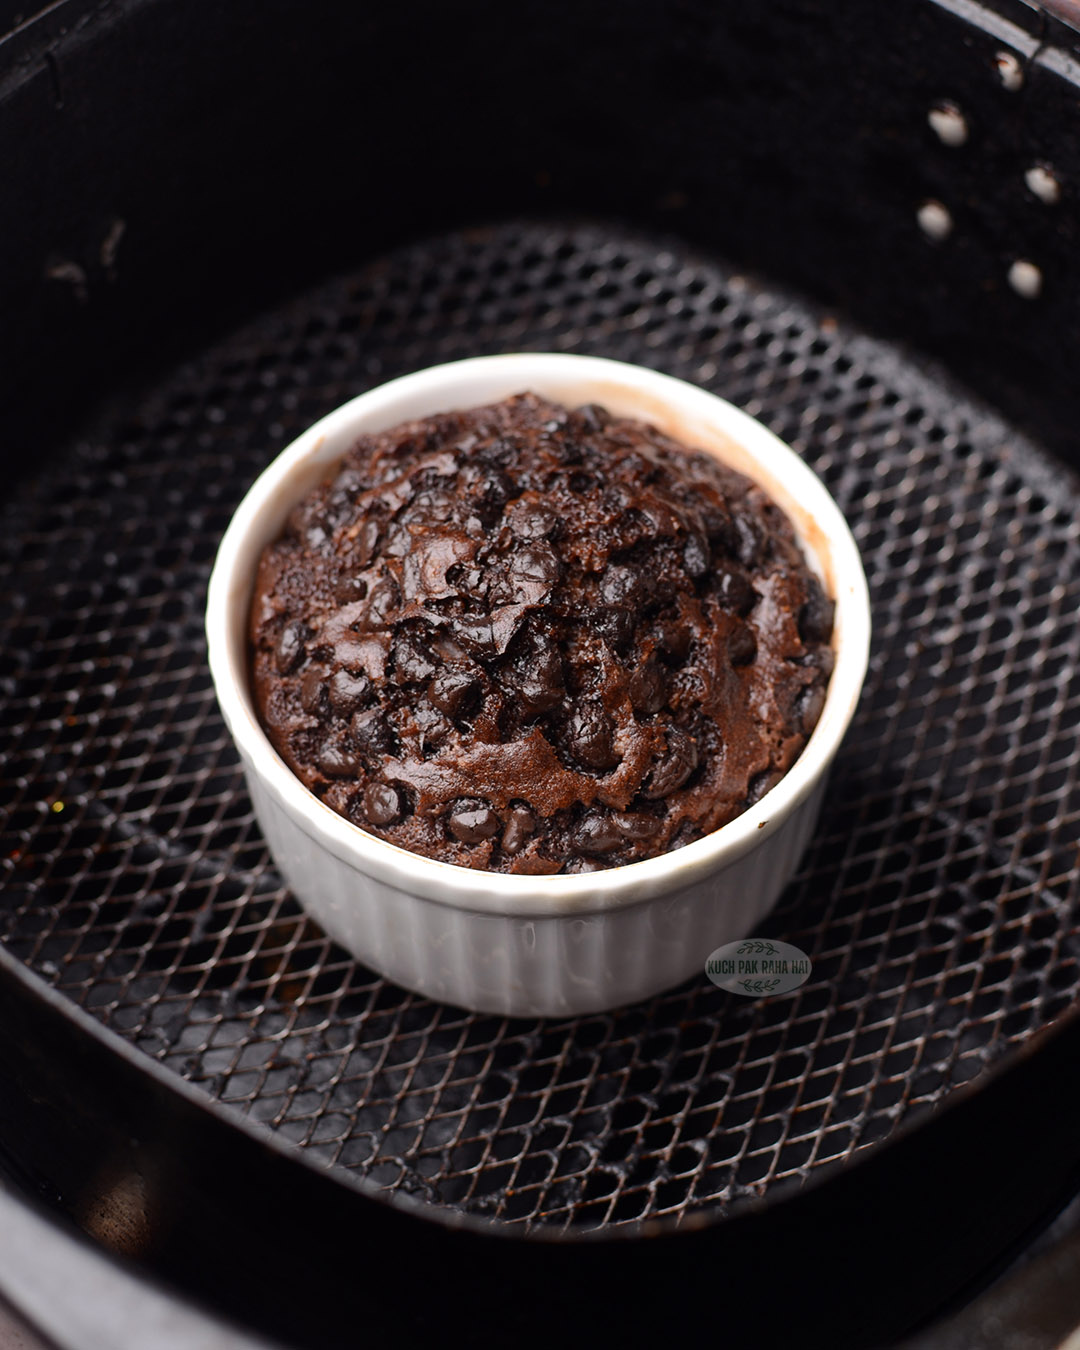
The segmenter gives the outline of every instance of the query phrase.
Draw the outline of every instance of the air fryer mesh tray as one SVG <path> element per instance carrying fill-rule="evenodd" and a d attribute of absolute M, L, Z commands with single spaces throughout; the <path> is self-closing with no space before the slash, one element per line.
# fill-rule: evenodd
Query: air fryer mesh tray
<path fill-rule="evenodd" d="M 190 365 L 26 482 L 5 508 L 0 546 L 16 602 L 3 617 L 2 809 L 6 818 L 0 932 L 11 950 L 126 1039 L 332 1169 L 450 1206 L 526 1225 L 598 1227 L 788 1188 L 882 1140 L 1062 1012 L 1078 995 L 1080 940 L 1074 910 L 1080 801 L 1073 727 L 1080 695 L 1080 570 L 1075 488 L 1004 427 L 897 354 L 729 271 L 668 246 L 592 228 L 510 225 L 413 246 L 260 320 Z M 812 954 L 813 978 L 793 995 L 756 1001 L 727 996 L 701 978 L 638 1007 L 572 1021 L 525 1022 L 471 1015 L 404 992 L 354 963 L 304 918 L 269 862 L 210 686 L 201 624 L 208 570 L 231 511 L 260 468 L 305 425 L 355 393 L 399 373 L 462 356 L 510 349 L 584 350 L 656 366 L 704 385 L 757 414 L 808 459 L 836 496 L 862 547 L 873 594 L 876 643 L 863 704 L 838 764 L 820 829 L 802 870 L 766 928 Z"/>

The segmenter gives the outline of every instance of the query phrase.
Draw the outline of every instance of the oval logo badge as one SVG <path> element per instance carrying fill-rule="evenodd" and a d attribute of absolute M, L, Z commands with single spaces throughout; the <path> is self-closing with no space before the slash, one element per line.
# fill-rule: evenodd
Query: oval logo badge
<path fill-rule="evenodd" d="M 705 973 L 711 982 L 729 992 L 749 997 L 760 997 L 788 993 L 802 985 L 811 975 L 811 961 L 799 948 L 781 941 L 761 939 L 744 939 L 721 946 L 711 954 L 706 962 Z"/>

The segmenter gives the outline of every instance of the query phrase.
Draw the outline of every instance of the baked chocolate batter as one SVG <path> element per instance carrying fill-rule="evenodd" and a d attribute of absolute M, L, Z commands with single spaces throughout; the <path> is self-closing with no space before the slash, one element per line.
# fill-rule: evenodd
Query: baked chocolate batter
<path fill-rule="evenodd" d="M 613 418 L 596 405 L 570 411 L 529 393 L 493 406 L 441 415 L 360 438 L 328 480 L 292 511 L 285 531 L 261 558 L 250 621 L 256 704 L 272 743 L 299 778 L 327 804 L 363 829 L 428 857 L 475 868 L 531 874 L 585 871 L 638 861 L 679 847 L 720 827 L 762 796 L 794 762 L 819 717 L 832 664 L 832 605 L 799 553 L 787 516 L 752 482 L 640 422 Z"/>

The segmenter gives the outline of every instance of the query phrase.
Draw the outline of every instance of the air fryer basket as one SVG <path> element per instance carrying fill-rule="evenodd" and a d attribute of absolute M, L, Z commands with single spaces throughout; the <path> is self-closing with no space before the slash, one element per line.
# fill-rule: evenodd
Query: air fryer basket
<path fill-rule="evenodd" d="M 0 1138 L 9 1169 L 93 1235 L 235 1311 L 315 1345 L 346 1335 L 326 1308 L 336 1233 L 355 1230 L 381 1250 L 352 1296 L 386 1327 L 426 1325 L 389 1267 L 398 1249 L 447 1295 L 485 1276 L 481 1305 L 511 1326 L 510 1291 L 547 1279 L 593 1300 L 579 1333 L 705 1317 L 699 1293 L 672 1297 L 675 1270 L 772 1271 L 840 1345 L 900 1330 L 978 1274 L 1062 1195 L 1080 1159 L 1077 1094 L 1058 1074 L 1078 1037 L 1080 787 L 1074 736 L 1080 689 L 1080 526 L 1069 456 L 1079 386 L 1071 379 L 1077 102 L 1069 33 L 1024 4 L 915 1 L 872 15 L 852 3 L 658 7 L 548 6 L 510 17 L 476 4 L 467 43 L 433 7 L 346 17 L 327 4 L 285 38 L 288 6 L 233 5 L 204 32 L 167 0 L 101 10 L 70 1 L 66 33 L 51 12 L 6 40 L 15 57 L 0 96 L 0 139 L 39 208 L 31 227 L 14 215 L 3 283 L 11 299 L 8 441 L 19 480 L 4 503 L 0 553 L 14 603 L 0 618 L 3 658 L 0 1064 L 16 1089 L 0 1105 Z M 268 862 L 210 686 L 200 623 L 210 560 L 233 507 L 260 468 L 303 427 L 362 388 L 441 360 L 507 349 L 588 351 L 654 366 L 709 387 L 763 419 L 821 473 L 852 525 L 871 580 L 876 634 L 868 684 L 811 852 L 765 932 L 798 943 L 815 963 L 810 982 L 784 999 L 743 1001 L 698 980 L 638 1007 L 566 1022 L 508 1022 L 430 1003 L 359 968 L 304 917 Z M 855 1272 L 870 1214 L 896 1278 L 912 1223 L 933 1216 L 903 1301 L 839 1311 L 822 1241 Z M 992 1191 L 997 1160 L 1035 1152 L 1025 1194 Z M 614 1271 L 638 1272 L 633 1310 L 596 1301 Z M 228 1233 L 246 1255 L 235 1279 L 213 1264 Z M 323 1320 L 296 1315 L 305 1290 L 319 1290 Z M 145 124 L 123 113 L 155 90 Z M 277 1210 L 259 1218 L 272 1177 Z"/>

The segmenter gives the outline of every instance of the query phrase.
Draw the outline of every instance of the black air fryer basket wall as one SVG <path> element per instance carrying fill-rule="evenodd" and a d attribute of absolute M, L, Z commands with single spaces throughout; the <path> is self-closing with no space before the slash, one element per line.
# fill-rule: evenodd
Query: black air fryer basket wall
<path fill-rule="evenodd" d="M 760 1344 L 872 1345 L 904 1331 L 980 1281 L 1070 1193 L 1080 1161 L 1075 864 L 1080 835 L 1075 728 L 1080 689 L 1080 582 L 1075 449 L 1080 66 L 1071 29 L 1022 2 L 499 6 L 101 3 L 69 2 L 7 18 L 0 102 L 4 508 L 0 767 L 5 879 L 0 909 L 0 1161 L 19 1188 L 135 1263 L 260 1329 L 305 1345 L 353 1345 L 358 1334 L 433 1335 L 467 1314 L 484 1341 L 704 1335 L 717 1321 Z M 766 930 L 809 951 L 815 974 L 795 995 L 752 1003 L 697 981 L 640 1006 L 569 1022 L 522 1022 L 469 1015 L 410 995 L 357 966 L 305 919 L 267 859 L 209 684 L 200 622 L 209 564 L 232 509 L 263 464 L 319 414 L 390 376 L 458 356 L 517 348 L 591 351 L 655 366 L 707 386 L 764 419 L 820 472 L 854 527 L 873 589 L 875 644 L 868 683 L 814 846 Z M 762 1326 L 760 1309 L 778 1299 L 799 1320 Z"/>

